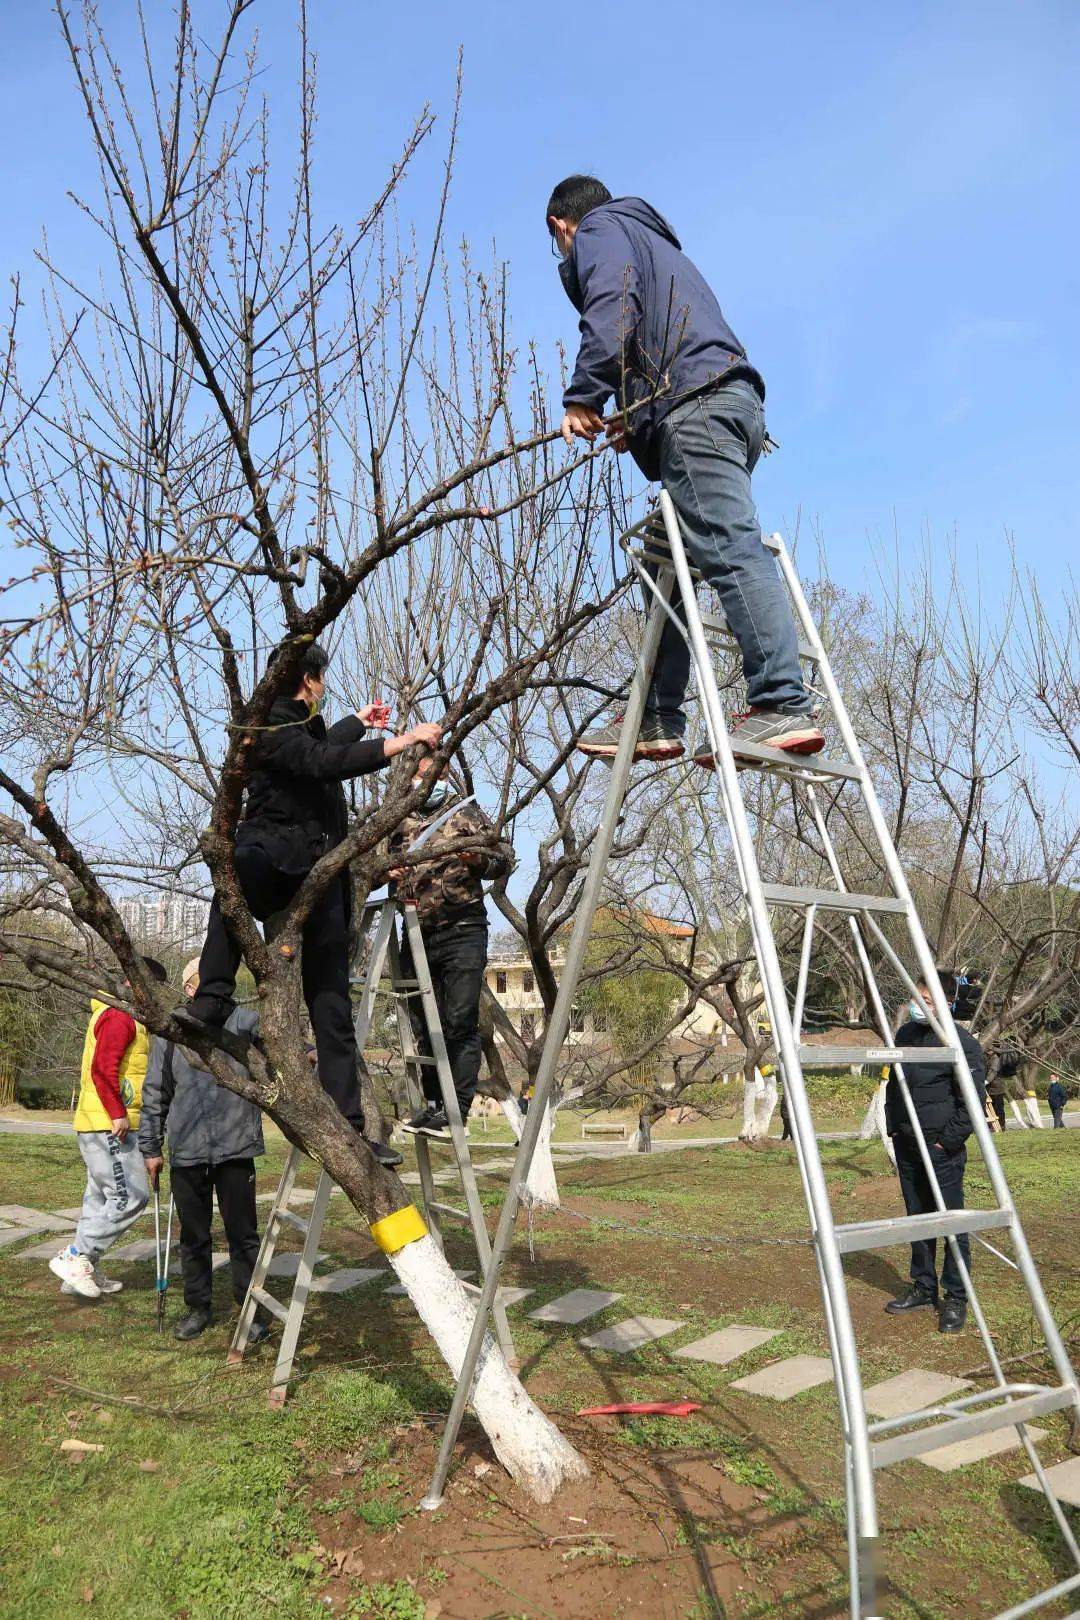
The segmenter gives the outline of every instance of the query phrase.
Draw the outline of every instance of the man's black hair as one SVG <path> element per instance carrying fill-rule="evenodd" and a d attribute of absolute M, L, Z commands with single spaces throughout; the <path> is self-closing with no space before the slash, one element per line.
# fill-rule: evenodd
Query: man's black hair
<path fill-rule="evenodd" d="M 322 677 L 330 661 L 330 656 L 323 646 L 313 641 L 305 650 L 298 667 L 298 679 L 308 676 L 314 679 Z M 267 667 L 271 667 L 282 654 L 283 649 L 275 648 L 270 654 Z"/>
<path fill-rule="evenodd" d="M 553 217 L 567 220 L 576 225 L 591 211 L 611 200 L 611 193 L 599 180 L 592 176 L 577 174 L 565 178 L 554 189 L 549 199 L 545 214 L 545 222 Z"/>
<path fill-rule="evenodd" d="M 142 956 L 142 962 L 143 966 L 154 980 L 159 983 L 165 983 L 168 977 L 167 970 L 161 962 L 149 956 Z"/>
<path fill-rule="evenodd" d="M 954 971 L 938 967 L 937 972 L 946 1001 L 951 1006 L 956 1000 L 958 984 L 957 976 Z M 926 980 L 921 978 L 920 982 L 926 985 Z"/>

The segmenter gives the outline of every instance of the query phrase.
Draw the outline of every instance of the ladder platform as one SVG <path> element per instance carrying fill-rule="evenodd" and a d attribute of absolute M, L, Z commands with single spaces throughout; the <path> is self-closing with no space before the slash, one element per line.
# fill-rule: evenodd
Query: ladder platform
<path fill-rule="evenodd" d="M 278 1320 L 282 1322 L 286 1321 L 288 1314 L 287 1308 L 265 1289 L 261 1287 L 252 1286 L 250 1292 L 262 1307 L 268 1311 Z"/>
<path fill-rule="evenodd" d="M 884 1046 L 868 1047 L 803 1043 L 798 1049 L 801 1064 L 808 1069 L 844 1068 L 854 1066 L 901 1063 L 906 1065 L 933 1062 L 957 1062 L 959 1055 L 958 1049 L 950 1047 L 888 1047 Z"/>
<path fill-rule="evenodd" d="M 1010 1210 L 950 1210 L 922 1215 L 874 1221 L 840 1224 L 834 1228 L 840 1254 L 856 1253 L 900 1244 L 1010 1226 L 1013 1218 Z"/>
<path fill-rule="evenodd" d="M 810 906 L 844 912 L 859 911 L 906 915 L 910 909 L 907 902 L 895 896 L 883 896 L 802 886 L 766 883 L 761 886 L 767 903 L 794 906 Z"/>
<path fill-rule="evenodd" d="M 800 776 L 836 778 L 859 782 L 858 768 L 849 762 L 824 758 L 819 754 L 798 753 L 731 737 L 730 742 L 733 754 L 738 762 L 770 771 L 777 771 Z"/>
<path fill-rule="evenodd" d="M 1031 1385 L 1005 1385 L 972 1397 L 962 1398 L 954 1402 L 869 1425 L 872 1466 L 881 1468 L 964 1439 L 1029 1422 L 1033 1419 L 1075 1405 L 1076 1390 L 1067 1386 L 1039 1389 Z M 876 1437 L 903 1424 L 929 1420 L 933 1418 L 946 1419 L 928 1427 L 882 1439 Z M 998 1404 L 984 1405 L 982 1410 L 963 1410 L 976 1402 L 984 1403 L 993 1398 Z M 1013 1399 L 1011 1391 L 1026 1392 Z"/>

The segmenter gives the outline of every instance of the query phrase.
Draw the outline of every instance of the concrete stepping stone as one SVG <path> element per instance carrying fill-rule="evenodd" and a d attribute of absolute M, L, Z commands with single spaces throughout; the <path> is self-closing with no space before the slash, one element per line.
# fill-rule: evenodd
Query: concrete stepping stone
<path fill-rule="evenodd" d="M 1047 1479 L 1053 1492 L 1058 1501 L 1074 1507 L 1080 1507 L 1080 1456 L 1073 1456 L 1046 1469 Z M 1021 1479 L 1019 1483 L 1024 1487 L 1042 1492 L 1037 1476 L 1033 1473 Z"/>
<path fill-rule="evenodd" d="M 948 1397 L 973 1387 L 972 1381 L 925 1369 L 912 1369 L 869 1387 L 864 1392 L 865 1410 L 874 1417 L 893 1418 L 937 1404 Z"/>
<path fill-rule="evenodd" d="M 269 1265 L 268 1276 L 277 1277 L 296 1277 L 301 1257 L 299 1252 L 276 1255 Z M 317 1252 L 315 1259 L 315 1265 L 323 1261 L 327 1258 L 326 1252 Z"/>
<path fill-rule="evenodd" d="M 357 1287 L 379 1276 L 386 1276 L 385 1267 L 353 1267 L 340 1269 L 331 1273 L 314 1277 L 311 1284 L 311 1292 L 328 1293 L 341 1293 Z"/>
<path fill-rule="evenodd" d="M 387 1296 L 403 1296 L 407 1295 L 407 1289 L 400 1282 L 395 1282 L 384 1291 Z M 475 1271 L 469 1270 L 464 1270 L 453 1273 L 461 1280 L 464 1281 L 473 1277 Z"/>
<path fill-rule="evenodd" d="M 56 1210 L 52 1212 L 56 1216 L 65 1220 L 73 1221 L 77 1223 L 82 1214 L 82 1205 L 64 1209 Z"/>
<path fill-rule="evenodd" d="M 1022 1443 L 1017 1429 L 1002 1429 L 943 1446 L 921 1455 L 918 1460 L 942 1472 L 950 1472 L 1019 1447 Z M 1036 1445 L 1047 1437 L 1046 1431 L 1027 1425 L 1027 1434 Z"/>
<path fill-rule="evenodd" d="M 575 1325 L 605 1309 L 623 1297 L 621 1293 L 609 1292 L 585 1288 L 576 1288 L 528 1314 L 530 1320 L 543 1323 L 566 1325 Z"/>
<path fill-rule="evenodd" d="M 781 1401 L 786 1401 L 832 1379 L 832 1368 L 830 1358 L 807 1355 L 799 1355 L 771 1364 L 763 1370 L 733 1382 L 731 1388 Z"/>
<path fill-rule="evenodd" d="M 35 1235 L 37 1230 L 24 1227 L 5 1227 L 0 1230 L 0 1249 L 15 1242 L 24 1240 Z M 59 1245 L 55 1239 L 50 1242 L 50 1252 L 56 1252 Z"/>
<path fill-rule="evenodd" d="M 507 1285 L 498 1287 L 495 1295 L 504 1308 L 509 1308 L 520 1303 L 536 1290 Z M 478 1284 L 466 1282 L 465 1287 L 471 1293 L 479 1297 L 481 1290 Z"/>
<path fill-rule="evenodd" d="M 717 1365 L 725 1365 L 747 1354 L 780 1335 L 783 1330 L 767 1329 L 737 1325 L 732 1325 L 675 1350 L 674 1356 L 685 1359 L 700 1360 Z"/>
<path fill-rule="evenodd" d="M 683 1321 L 637 1316 L 581 1339 L 579 1343 L 583 1348 L 612 1351 L 618 1353 L 631 1353 L 675 1331 L 685 1325 Z"/>
<path fill-rule="evenodd" d="M 50 1231 L 68 1231 L 76 1224 L 77 1216 L 73 1219 L 18 1205 L 1 1205 L 0 1210 L 0 1218 L 31 1230 Z"/>
<path fill-rule="evenodd" d="M 19 1250 L 13 1257 L 23 1260 L 33 1260 L 50 1259 L 57 1254 L 63 1245 L 60 1239 L 56 1235 L 49 1237 L 46 1241 L 36 1243 L 27 1248 Z M 27 1228 L 23 1228 L 17 1235 L 24 1238 L 35 1235 L 40 1235 L 40 1230 L 36 1234 Z M 0 1238 L 6 1238 L 7 1234 L 0 1234 Z"/>

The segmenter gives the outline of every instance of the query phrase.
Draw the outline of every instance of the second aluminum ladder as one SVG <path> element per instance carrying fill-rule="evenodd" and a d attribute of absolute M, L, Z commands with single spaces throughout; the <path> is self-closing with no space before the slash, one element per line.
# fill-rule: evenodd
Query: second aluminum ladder
<path fill-rule="evenodd" d="M 890 1464 L 993 1430 L 1016 1427 L 1078 1573 L 1002 1612 L 997 1620 L 1016 1620 L 1080 1589 L 1080 1548 L 1025 1427 L 1029 1420 L 1061 1409 L 1080 1417 L 1080 1390 L 1026 1241 L 927 941 L 860 747 L 793 564 L 779 535 L 763 540 L 787 587 L 799 634 L 799 652 L 840 736 L 844 757 L 805 756 L 735 739 L 728 734 L 714 663 L 716 648 L 730 649 L 734 639 L 720 614 L 702 615 L 674 504 L 663 491 L 657 509 L 623 536 L 623 544 L 652 602 L 611 775 L 524 1129 L 494 1242 L 493 1255 L 425 1507 L 439 1505 L 502 1266 L 512 1241 L 520 1194 L 555 1080 L 625 794 L 662 630 L 672 621 L 688 641 L 738 879 L 787 1100 L 821 1288 L 843 1439 L 851 1616 L 856 1620 L 877 1620 L 879 1608 L 879 1528 L 875 1473 Z M 949 1243 L 967 1283 L 968 1297 L 994 1379 L 992 1388 L 878 1422 L 868 1420 L 842 1256 L 937 1236 Z M 816 1068 L 892 1064 L 937 1206 L 936 1213 L 854 1223 L 835 1222 L 803 1072 L 804 1061 Z M 1011 1382 L 1006 1377 L 957 1243 L 959 1234 L 1007 1233 L 1057 1380 L 1053 1385 Z M 904 1062 L 948 1061 L 969 1111 L 992 1189 L 992 1208 L 947 1211 L 904 1076 Z M 880 1042 L 865 1048 L 806 1046 L 801 1035 L 816 918 L 822 911 L 846 916 Z M 801 798 L 819 838 L 830 884 L 817 887 L 764 882 L 739 776 L 743 770 L 781 776 Z M 820 797 L 825 788 L 859 793 L 890 893 L 866 894 L 848 889 Z M 895 1046 L 870 953 L 885 961 L 909 994 L 920 978 L 932 992 L 930 1023 L 941 1045 L 906 1049 Z M 795 986 L 788 996 L 769 909 L 795 910 L 802 916 L 802 944 Z M 908 963 L 881 926 L 886 917 L 906 929 Z M 685 609 L 685 626 L 670 607 L 677 587 Z"/>

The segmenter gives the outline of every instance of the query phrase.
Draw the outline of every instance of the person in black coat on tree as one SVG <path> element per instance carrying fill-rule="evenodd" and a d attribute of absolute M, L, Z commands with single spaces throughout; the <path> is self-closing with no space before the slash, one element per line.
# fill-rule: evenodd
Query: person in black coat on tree
<path fill-rule="evenodd" d="M 347 807 L 342 782 L 381 769 L 407 747 L 436 748 L 443 728 L 436 723 L 422 723 L 400 735 L 385 739 L 367 737 L 367 725 L 386 726 L 390 713 L 384 704 L 372 703 L 329 728 L 317 710 L 324 695 L 328 654 L 314 642 L 303 656 L 296 693 L 276 698 L 255 743 L 245 814 L 236 833 L 235 865 L 245 899 L 269 938 L 275 933 L 275 916 L 286 907 L 315 863 L 347 835 Z M 316 1044 L 319 1076 L 323 1088 L 358 1132 L 364 1132 L 349 981 L 348 933 L 351 902 L 348 874 L 344 873 L 319 896 L 302 931 L 301 980 Z M 190 1004 L 190 1015 L 219 1028 L 230 1015 L 241 953 L 214 898 L 199 967 L 199 989 Z M 400 1164 L 401 1155 L 377 1142 L 368 1143 L 381 1163 Z"/>
<path fill-rule="evenodd" d="M 963 1209 L 966 1142 L 974 1127 L 950 1061 L 905 1064 L 905 1073 L 913 1104 L 946 1209 Z M 937 1207 L 898 1079 L 893 1073 L 886 1089 L 886 1122 L 896 1152 L 897 1170 L 908 1215 L 933 1213 Z M 938 1305 L 937 1240 L 932 1239 L 911 1243 L 911 1282 L 904 1294 L 885 1305 L 891 1315 Z M 966 1318 L 966 1287 L 951 1246 L 946 1239 L 940 1284 L 945 1296 L 939 1315 L 940 1332 L 961 1332 Z M 908 1006 L 909 1018 L 896 1032 L 895 1043 L 901 1047 L 936 1046 L 943 1044 L 929 1022 L 927 1009 L 932 1010 L 932 997 L 922 981 Z M 980 1111 L 985 1105 L 985 1062 L 981 1046 L 967 1030 L 957 1024 L 957 1031 L 979 1098 Z M 938 972 L 945 995 L 951 1002 L 957 990 L 954 975 Z M 956 1239 L 967 1270 L 971 1266 L 969 1237 L 965 1232 Z"/>

